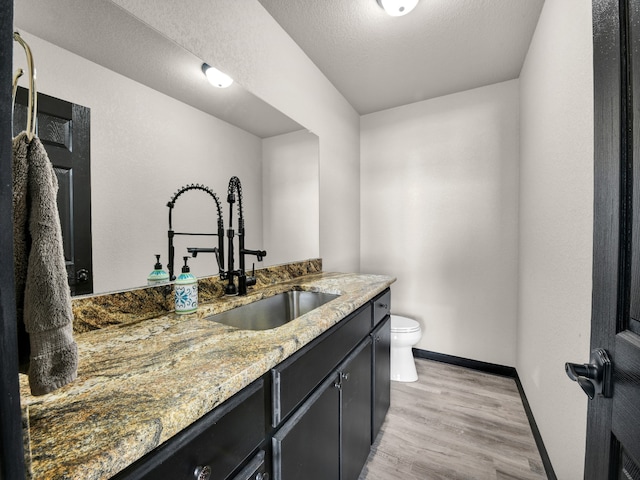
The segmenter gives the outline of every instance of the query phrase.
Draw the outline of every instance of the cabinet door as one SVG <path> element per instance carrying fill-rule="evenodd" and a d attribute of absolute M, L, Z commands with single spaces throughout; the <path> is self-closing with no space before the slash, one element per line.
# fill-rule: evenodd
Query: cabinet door
<path fill-rule="evenodd" d="M 372 377 L 373 381 L 372 396 L 372 420 L 371 443 L 373 443 L 377 437 L 384 421 L 390 405 L 390 357 L 391 327 L 390 318 L 388 315 L 379 326 L 372 332 L 373 346 L 372 352 L 373 356 L 373 373 Z"/>
<path fill-rule="evenodd" d="M 320 386 L 300 407 L 272 438 L 274 480 L 326 480 L 339 478 L 339 417 L 340 403 L 338 375 L 333 373 Z"/>
<path fill-rule="evenodd" d="M 371 353 L 372 345 L 371 338 L 367 337 L 339 368 L 341 397 L 341 480 L 357 480 L 370 452 L 371 426 Z"/>
<path fill-rule="evenodd" d="M 315 389 L 326 376 L 330 374 L 359 343 L 363 338 L 367 337 L 370 331 L 371 315 L 371 307 L 367 305 L 361 308 L 339 323 L 309 345 L 277 366 L 272 371 L 272 426 L 276 427 L 293 412 L 298 405 Z"/>

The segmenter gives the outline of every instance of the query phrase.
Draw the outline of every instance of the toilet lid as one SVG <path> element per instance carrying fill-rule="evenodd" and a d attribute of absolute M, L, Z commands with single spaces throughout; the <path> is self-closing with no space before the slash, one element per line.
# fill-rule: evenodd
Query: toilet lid
<path fill-rule="evenodd" d="M 401 316 L 391 315 L 391 331 L 399 333 L 406 333 L 418 331 L 420 330 L 420 326 L 418 322 L 412 319 L 407 318 Z"/>

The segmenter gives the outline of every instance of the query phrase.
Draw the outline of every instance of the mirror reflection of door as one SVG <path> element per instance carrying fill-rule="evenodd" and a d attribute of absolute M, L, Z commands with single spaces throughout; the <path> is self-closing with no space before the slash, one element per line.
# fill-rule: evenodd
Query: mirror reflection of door
<path fill-rule="evenodd" d="M 72 296 L 93 293 L 91 217 L 90 152 L 90 109 L 46 95 L 38 93 L 37 134 L 44 145 L 57 177 L 59 186 L 57 201 L 60 216 L 67 276 Z M 28 94 L 27 89 L 20 87 L 17 92 L 13 124 L 14 136 L 24 130 L 26 125 Z"/>

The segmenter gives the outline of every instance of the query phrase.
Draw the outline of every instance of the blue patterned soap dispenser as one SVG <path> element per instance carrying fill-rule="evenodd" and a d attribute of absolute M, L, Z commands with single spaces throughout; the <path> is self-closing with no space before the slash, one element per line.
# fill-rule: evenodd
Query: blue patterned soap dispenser
<path fill-rule="evenodd" d="M 151 286 L 156 285 L 163 284 L 169 282 L 169 275 L 162 267 L 160 260 L 160 255 L 156 253 L 156 263 L 152 272 L 148 275 L 147 280 L 147 284 Z"/>
<path fill-rule="evenodd" d="M 175 281 L 175 312 L 178 314 L 186 314 L 193 313 L 197 310 L 198 304 L 198 285 L 196 277 L 191 273 L 187 263 L 189 257 L 185 256 L 184 259 L 184 265 L 182 268 L 182 272 Z"/>

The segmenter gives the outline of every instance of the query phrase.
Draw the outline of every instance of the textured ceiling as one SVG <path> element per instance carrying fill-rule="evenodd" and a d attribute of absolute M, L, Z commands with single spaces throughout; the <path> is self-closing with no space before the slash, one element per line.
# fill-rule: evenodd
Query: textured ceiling
<path fill-rule="evenodd" d="M 518 77 L 544 0 L 421 0 L 414 11 L 404 17 L 390 17 L 372 0 L 258 0 L 361 115 L 372 112 L 511 79 Z M 15 6 L 15 26 L 236 125 L 262 137 L 303 128 L 237 85 L 224 91 L 210 88 L 199 71 L 201 60 L 141 23 L 108 0 L 19 0 Z"/>
<path fill-rule="evenodd" d="M 389 17 L 374 0 L 258 0 L 360 114 L 364 114 L 516 78 L 520 73 L 544 0 L 421 0 L 413 12 L 401 17 Z"/>
<path fill-rule="evenodd" d="M 21 0 L 15 2 L 14 28 L 23 30 L 60 47 L 210 114 L 263 138 L 299 130 L 303 127 L 243 88 L 236 83 L 226 89 L 218 89 L 208 84 L 201 70 L 202 60 L 149 27 L 127 12 L 108 0 Z M 37 70 L 38 52 L 33 52 Z M 39 78 L 47 73 L 38 71 Z"/>

